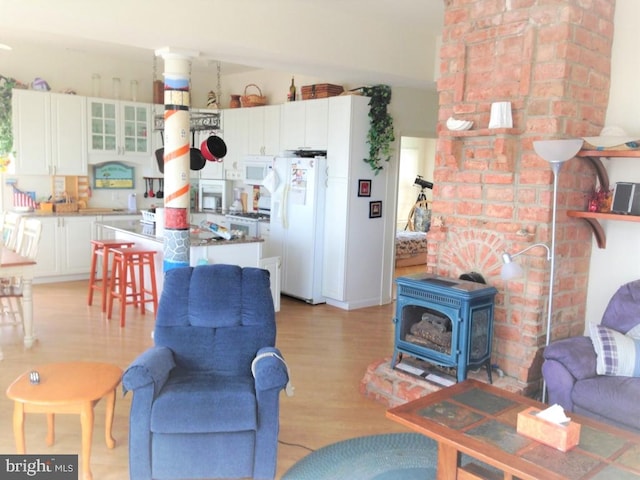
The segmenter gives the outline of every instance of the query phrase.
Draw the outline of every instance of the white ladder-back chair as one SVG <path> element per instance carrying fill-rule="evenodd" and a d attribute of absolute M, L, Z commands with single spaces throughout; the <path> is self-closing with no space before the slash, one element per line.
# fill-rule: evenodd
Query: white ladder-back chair
<path fill-rule="evenodd" d="M 23 322 L 22 299 L 22 278 L 0 278 L 0 279 L 0 298 L 2 302 L 2 316 L 0 319 L 0 325 L 22 325 L 24 330 Z M 42 229 L 42 222 L 36 218 L 24 217 L 20 222 L 15 250 L 21 255 L 30 259 L 35 260 L 37 256 Z M 0 276 L 2 271 L 0 268 Z"/>
<path fill-rule="evenodd" d="M 13 250 L 17 249 L 16 248 L 19 234 L 19 230 L 22 218 L 20 215 L 12 212 L 4 212 L 2 220 L 2 237 L 3 245 Z"/>
<path fill-rule="evenodd" d="M 35 260 L 37 255 L 42 228 L 42 224 L 39 219 L 31 217 L 24 218 L 20 224 L 16 247 L 16 251 L 21 255 L 30 259 Z"/>

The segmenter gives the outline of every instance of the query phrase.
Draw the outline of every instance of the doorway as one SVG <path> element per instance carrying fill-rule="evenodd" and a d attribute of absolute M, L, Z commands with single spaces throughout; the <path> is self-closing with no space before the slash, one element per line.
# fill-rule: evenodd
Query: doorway
<path fill-rule="evenodd" d="M 416 201 L 417 197 L 420 192 L 420 187 L 414 184 L 418 175 L 429 182 L 433 182 L 433 175 L 437 138 L 402 136 L 400 140 L 400 152 L 398 182 L 397 215 L 396 231 L 405 230 L 409 214 Z M 430 204 L 432 198 L 432 192 L 429 188 L 424 191 Z"/>
<path fill-rule="evenodd" d="M 433 182 L 433 177 L 437 138 L 402 136 L 400 140 L 400 148 L 397 197 L 396 206 L 396 221 L 395 228 L 396 240 L 394 244 L 395 268 L 411 267 L 415 270 L 426 269 L 426 232 L 412 234 L 409 230 L 409 216 L 422 188 L 414 183 L 418 175 L 428 182 Z M 432 189 L 424 189 L 428 204 L 432 201 Z"/>

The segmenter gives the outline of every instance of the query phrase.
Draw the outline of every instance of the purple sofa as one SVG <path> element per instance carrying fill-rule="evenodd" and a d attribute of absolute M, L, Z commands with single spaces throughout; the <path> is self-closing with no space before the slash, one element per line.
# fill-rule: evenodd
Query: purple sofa
<path fill-rule="evenodd" d="M 576 412 L 616 426 L 625 428 L 640 434 L 640 378 L 628 376 L 598 375 L 596 371 L 597 356 L 591 339 L 588 335 L 563 339 L 553 342 L 545 348 L 542 371 L 547 387 L 549 404 L 559 404 L 568 412 Z M 602 318 L 601 325 L 624 334 L 640 324 L 640 280 L 635 280 L 620 287 L 611 299 Z"/>

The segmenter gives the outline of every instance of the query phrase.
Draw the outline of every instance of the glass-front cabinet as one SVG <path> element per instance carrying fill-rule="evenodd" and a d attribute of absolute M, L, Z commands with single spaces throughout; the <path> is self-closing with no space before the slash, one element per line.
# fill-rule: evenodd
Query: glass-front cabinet
<path fill-rule="evenodd" d="M 150 132 L 152 131 L 150 105 L 130 102 L 123 102 L 91 98 L 88 107 L 89 117 L 89 151 L 90 157 L 96 156 L 101 157 L 105 155 L 122 157 L 140 158 L 149 159 L 151 139 Z M 103 161 L 104 157 L 98 160 Z"/>

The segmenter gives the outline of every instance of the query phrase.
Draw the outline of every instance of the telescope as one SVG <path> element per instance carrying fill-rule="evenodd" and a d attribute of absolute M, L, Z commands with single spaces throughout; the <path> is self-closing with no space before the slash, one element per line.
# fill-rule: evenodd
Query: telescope
<path fill-rule="evenodd" d="M 422 189 L 427 188 L 432 189 L 434 185 L 433 183 L 423 179 L 421 175 L 417 175 L 416 180 L 415 178 L 414 185 L 419 185 Z"/>

